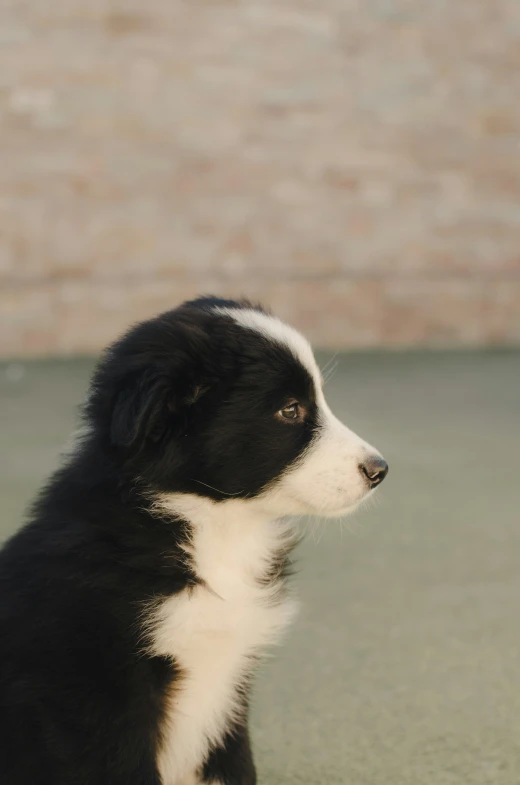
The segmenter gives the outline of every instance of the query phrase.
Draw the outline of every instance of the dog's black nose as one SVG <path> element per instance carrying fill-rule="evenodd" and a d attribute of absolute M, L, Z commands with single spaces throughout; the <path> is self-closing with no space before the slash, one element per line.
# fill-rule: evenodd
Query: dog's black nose
<path fill-rule="evenodd" d="M 362 473 L 367 479 L 372 489 L 382 482 L 388 473 L 388 465 L 382 457 L 378 456 L 373 456 L 366 459 L 359 467 Z"/>

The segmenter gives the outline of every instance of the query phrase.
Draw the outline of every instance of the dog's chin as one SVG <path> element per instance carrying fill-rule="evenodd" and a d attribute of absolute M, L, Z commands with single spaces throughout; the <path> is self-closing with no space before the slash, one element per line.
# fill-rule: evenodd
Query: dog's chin
<path fill-rule="evenodd" d="M 327 519 L 335 519 L 347 516 L 356 511 L 372 494 L 372 490 L 363 488 L 353 493 L 346 490 L 343 498 L 332 499 L 328 498 L 309 498 L 306 493 L 301 494 L 298 490 L 285 488 L 281 489 L 275 487 L 274 493 L 269 491 L 257 497 L 256 502 L 265 512 L 280 518 L 306 516 L 317 517 Z"/>
<path fill-rule="evenodd" d="M 293 498 L 292 502 L 284 511 L 278 510 L 278 514 L 282 517 L 289 516 L 308 516 L 317 517 L 325 519 L 337 519 L 345 517 L 356 511 L 371 493 L 367 493 L 352 501 L 345 502 L 340 506 L 329 507 L 314 505 L 302 500 L 297 501 Z"/>
<path fill-rule="evenodd" d="M 328 510 L 315 510 L 312 514 L 328 519 L 337 519 L 345 517 L 356 511 L 366 497 L 363 497 L 353 502 L 339 508 Z"/>
<path fill-rule="evenodd" d="M 356 497 L 345 502 L 340 505 L 329 508 L 324 506 L 320 507 L 309 505 L 305 514 L 320 517 L 326 519 L 339 519 L 351 515 L 368 501 L 375 491 L 375 489 L 368 489 Z"/>

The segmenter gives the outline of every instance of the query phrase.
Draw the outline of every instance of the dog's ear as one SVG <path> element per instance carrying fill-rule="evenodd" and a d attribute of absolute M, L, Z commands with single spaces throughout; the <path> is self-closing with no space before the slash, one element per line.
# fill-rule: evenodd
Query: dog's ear
<path fill-rule="evenodd" d="M 112 411 L 110 426 L 110 438 L 113 445 L 128 447 L 145 438 L 157 438 L 160 433 L 161 420 L 165 423 L 169 411 L 168 401 L 171 385 L 167 379 L 150 371 L 146 371 L 139 374 L 133 374 L 126 378 L 121 388 L 116 396 Z"/>
<path fill-rule="evenodd" d="M 112 445 L 126 447 L 141 443 L 146 439 L 157 442 L 166 431 L 174 432 L 176 426 L 180 428 L 185 421 L 186 410 L 198 401 L 209 388 L 209 385 L 185 380 L 182 388 L 172 379 L 164 374 L 150 369 L 144 372 L 133 374 L 125 379 L 124 383 L 116 396 L 112 412 L 110 426 L 110 437 Z"/>

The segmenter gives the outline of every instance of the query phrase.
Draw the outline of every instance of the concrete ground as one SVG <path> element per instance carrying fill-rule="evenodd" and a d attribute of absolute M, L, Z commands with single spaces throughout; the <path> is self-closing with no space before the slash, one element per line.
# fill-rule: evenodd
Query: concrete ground
<path fill-rule="evenodd" d="M 297 582 L 303 608 L 285 643 L 266 666 L 257 682 L 253 733 L 261 783 L 269 785 L 520 785 L 520 353 L 505 352 L 339 355 L 337 371 L 327 386 L 332 407 L 357 431 L 380 448 L 390 464 L 390 474 L 373 505 L 342 524 L 330 521 L 316 529 L 300 548 Z M 6 536 L 21 524 L 24 506 L 56 463 L 58 451 L 73 428 L 76 405 L 80 402 L 91 367 L 90 361 L 81 360 L 0 365 L 0 463 L 1 536 Z"/>

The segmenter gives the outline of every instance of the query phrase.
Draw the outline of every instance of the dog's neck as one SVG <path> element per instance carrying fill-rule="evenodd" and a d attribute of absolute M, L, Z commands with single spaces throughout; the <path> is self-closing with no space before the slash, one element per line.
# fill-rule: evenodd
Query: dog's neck
<path fill-rule="evenodd" d="M 184 548 L 190 560 L 194 574 L 214 592 L 225 599 L 249 592 L 265 591 L 270 584 L 279 587 L 288 562 L 288 555 L 296 543 L 295 526 L 290 521 L 274 519 L 254 500 L 234 499 L 218 502 L 192 494 L 163 494 L 154 500 L 154 508 L 162 514 L 166 513 L 174 519 L 181 519 L 189 522 L 191 533 Z"/>

